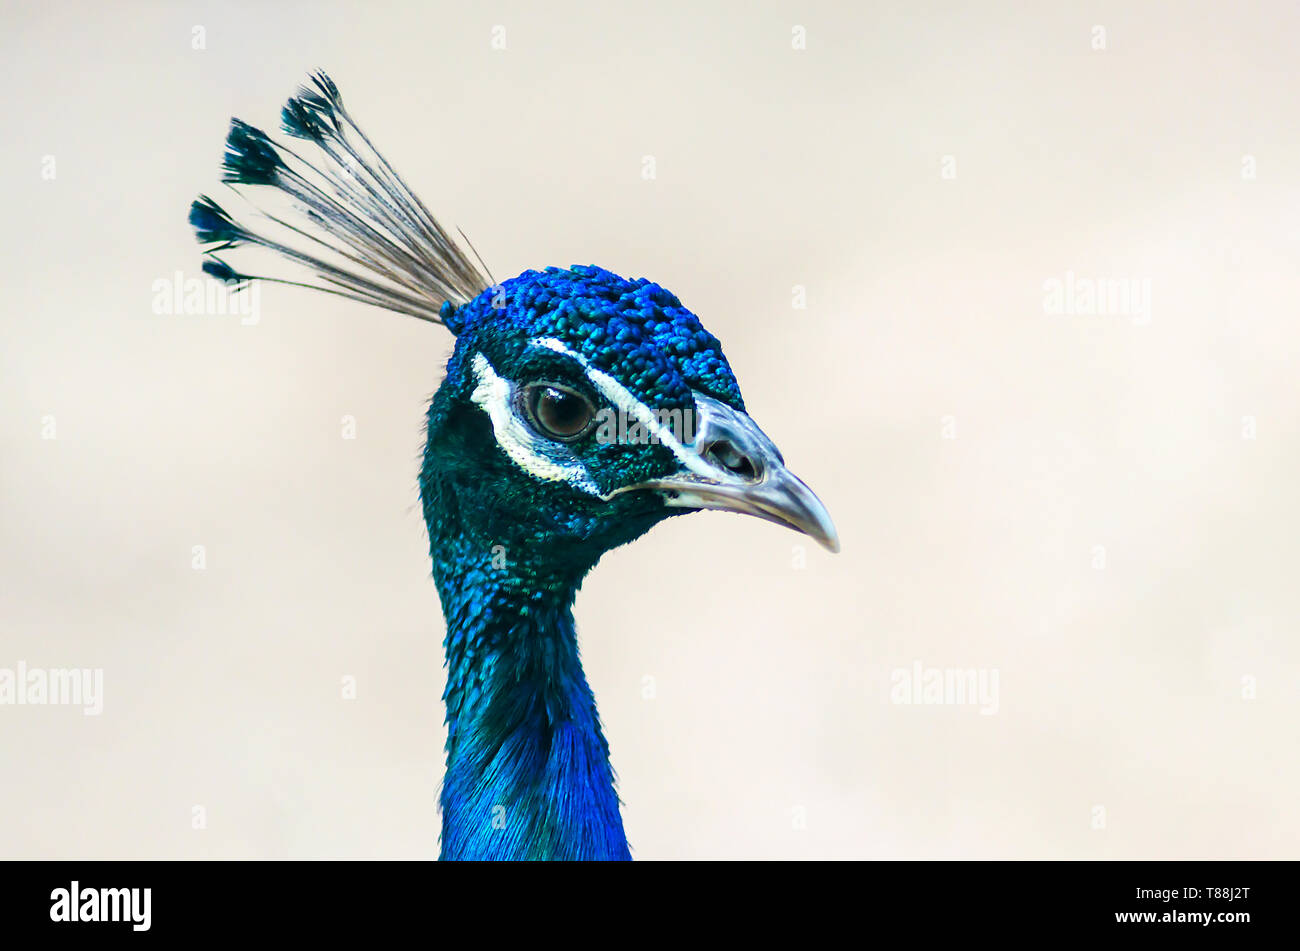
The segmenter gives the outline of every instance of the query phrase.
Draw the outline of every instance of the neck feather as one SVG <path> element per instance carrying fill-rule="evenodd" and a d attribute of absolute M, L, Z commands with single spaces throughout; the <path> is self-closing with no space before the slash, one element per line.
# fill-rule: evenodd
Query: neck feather
<path fill-rule="evenodd" d="M 434 574 L 446 622 L 447 770 L 441 791 L 443 859 L 629 859 L 607 745 L 599 723 L 594 698 L 581 667 L 571 606 L 582 577 L 548 576 L 509 562 L 506 549 L 456 532 L 442 520 L 433 537 Z"/>

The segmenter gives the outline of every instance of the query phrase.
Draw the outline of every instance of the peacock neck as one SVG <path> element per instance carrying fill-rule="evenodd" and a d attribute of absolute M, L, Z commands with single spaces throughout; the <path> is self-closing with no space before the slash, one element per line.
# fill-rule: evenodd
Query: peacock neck
<path fill-rule="evenodd" d="M 581 668 L 571 608 L 582 574 L 545 573 L 511 560 L 509 547 L 459 532 L 442 520 L 433 538 L 434 574 L 446 622 L 446 666 L 447 768 L 441 791 L 443 859 L 629 859 L 607 745 L 599 723 L 594 698 Z"/>

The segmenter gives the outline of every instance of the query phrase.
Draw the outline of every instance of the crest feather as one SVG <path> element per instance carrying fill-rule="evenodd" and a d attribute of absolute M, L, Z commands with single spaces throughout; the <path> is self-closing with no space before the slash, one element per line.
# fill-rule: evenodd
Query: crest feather
<path fill-rule="evenodd" d="M 202 196 L 192 204 L 189 219 L 207 255 L 203 270 L 215 277 L 241 283 L 263 280 L 320 290 L 440 324 L 451 311 L 493 285 L 490 274 L 463 233 L 458 231 L 477 263 L 439 223 L 374 146 L 346 110 L 336 85 L 324 72 L 318 72 L 281 109 L 283 132 L 312 145 L 305 156 L 238 118 L 232 120 L 222 166 L 222 180 L 248 209 L 245 215 L 233 215 L 210 197 Z M 264 248 L 306 270 L 305 280 L 296 280 L 243 273 L 214 253 L 249 247 Z"/>

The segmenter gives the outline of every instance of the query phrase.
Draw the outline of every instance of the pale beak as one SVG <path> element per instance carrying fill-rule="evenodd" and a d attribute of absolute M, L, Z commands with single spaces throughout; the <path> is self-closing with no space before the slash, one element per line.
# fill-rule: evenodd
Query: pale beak
<path fill-rule="evenodd" d="M 627 486 L 618 490 L 649 489 L 660 491 L 667 506 L 728 511 L 752 515 L 780 524 L 810 536 L 833 553 L 841 549 L 831 516 L 812 490 L 786 468 L 781 454 L 749 416 L 705 395 L 697 394 L 694 441 L 681 440 L 679 456 L 683 464 L 680 473 Z"/>

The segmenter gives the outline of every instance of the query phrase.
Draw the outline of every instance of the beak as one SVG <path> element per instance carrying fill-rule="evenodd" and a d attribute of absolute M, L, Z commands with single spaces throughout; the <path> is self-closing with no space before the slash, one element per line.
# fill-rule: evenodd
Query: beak
<path fill-rule="evenodd" d="M 672 446 L 682 463 L 681 472 L 668 477 L 646 481 L 617 490 L 651 489 L 661 492 L 667 506 L 727 511 L 756 516 L 808 535 L 831 552 L 840 551 L 839 539 L 828 511 L 811 489 L 786 468 L 781 454 L 749 416 L 705 395 L 696 394 L 695 439 Z"/>

